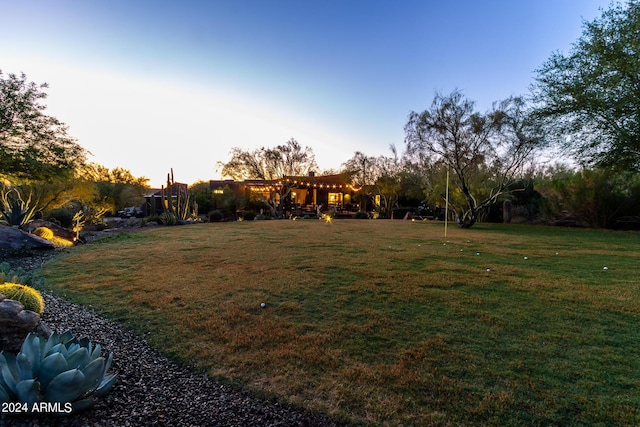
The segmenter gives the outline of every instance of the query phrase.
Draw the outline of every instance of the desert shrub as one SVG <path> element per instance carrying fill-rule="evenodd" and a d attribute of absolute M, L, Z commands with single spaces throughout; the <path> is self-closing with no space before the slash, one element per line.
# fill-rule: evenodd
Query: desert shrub
<path fill-rule="evenodd" d="M 12 270 L 9 264 L 5 262 L 2 263 L 0 263 L 0 283 L 9 282 L 25 285 L 33 287 L 41 287 L 44 281 L 42 278 L 37 278 L 33 273 L 29 273 L 22 269 L 21 267 L 16 270 Z"/>
<path fill-rule="evenodd" d="M 176 225 L 178 222 L 178 218 L 176 214 L 172 212 L 166 211 L 164 211 L 160 216 L 160 222 L 165 225 L 169 226 L 170 225 Z"/>
<path fill-rule="evenodd" d="M 17 301 L 22 304 L 24 309 L 38 313 L 39 315 L 43 313 L 44 309 L 44 301 L 40 292 L 29 286 L 22 285 L 17 283 L 5 282 L 0 287 L 0 294 L 4 295 L 5 298 Z"/>
<path fill-rule="evenodd" d="M 46 220 L 57 224 L 64 228 L 71 229 L 73 226 L 74 210 L 69 208 L 56 208 L 48 212 L 45 216 Z"/>
<path fill-rule="evenodd" d="M 214 210 L 209 212 L 208 217 L 210 222 L 219 222 L 223 220 L 224 218 L 224 213 L 220 210 Z"/>
<path fill-rule="evenodd" d="M 242 219 L 245 220 L 253 220 L 256 218 L 257 214 L 256 212 L 252 211 L 243 211 L 242 214 Z"/>
<path fill-rule="evenodd" d="M 151 222 L 153 222 L 162 223 L 162 219 L 160 215 L 158 214 L 152 214 L 145 219 L 146 221 L 146 223 Z"/>
<path fill-rule="evenodd" d="M 393 218 L 396 219 L 403 219 L 408 213 L 412 213 L 418 208 L 406 207 L 397 207 L 399 208 L 395 208 L 392 210 Z"/>
<path fill-rule="evenodd" d="M 358 211 L 353 215 L 353 219 L 370 219 L 370 217 L 368 213 L 363 211 Z"/>

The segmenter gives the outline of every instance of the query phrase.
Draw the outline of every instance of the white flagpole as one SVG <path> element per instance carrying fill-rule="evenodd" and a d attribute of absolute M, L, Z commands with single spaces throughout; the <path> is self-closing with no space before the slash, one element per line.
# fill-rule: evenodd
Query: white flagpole
<path fill-rule="evenodd" d="M 449 168 L 447 168 L 446 183 L 445 207 L 445 218 L 444 235 L 445 239 L 447 238 L 447 234 L 448 216 L 448 207 L 449 187 Z"/>

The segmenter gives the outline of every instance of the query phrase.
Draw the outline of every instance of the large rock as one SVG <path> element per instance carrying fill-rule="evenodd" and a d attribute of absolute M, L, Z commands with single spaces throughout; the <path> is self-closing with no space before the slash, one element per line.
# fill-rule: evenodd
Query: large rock
<path fill-rule="evenodd" d="M 53 232 L 55 236 L 65 239 L 73 243 L 76 239 L 76 233 L 69 230 L 55 223 L 39 219 L 31 221 L 25 226 L 23 228 L 26 232 L 32 233 L 36 229 L 40 227 L 45 227 L 49 229 Z"/>
<path fill-rule="evenodd" d="M 43 249 L 54 249 L 54 244 L 47 240 L 34 235 L 32 235 L 19 229 L 7 226 L 0 226 L 0 249 L 7 250 L 18 250 L 26 248 Z"/>
<path fill-rule="evenodd" d="M 43 336 L 47 337 L 51 334 L 51 330 L 41 321 L 40 316 L 36 313 L 28 310 L 24 310 L 22 305 L 18 301 L 6 299 L 0 294 L 0 350 L 5 350 L 14 353 L 18 353 L 26 336 L 31 332 L 35 332 Z"/>

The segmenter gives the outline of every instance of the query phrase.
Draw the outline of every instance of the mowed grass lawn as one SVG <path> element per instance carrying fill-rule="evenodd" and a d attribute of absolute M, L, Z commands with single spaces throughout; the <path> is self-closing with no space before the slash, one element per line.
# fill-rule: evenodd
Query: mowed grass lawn
<path fill-rule="evenodd" d="M 451 226 L 445 242 L 442 223 L 380 220 L 336 220 L 330 224 L 315 220 L 220 223 L 162 228 L 109 238 L 73 249 L 50 262 L 42 270 L 48 288 L 79 303 L 91 305 L 108 317 L 126 324 L 171 358 L 204 368 L 213 376 L 306 408 L 321 411 L 360 425 L 640 425 L 640 233 L 481 223 L 466 231 Z"/>

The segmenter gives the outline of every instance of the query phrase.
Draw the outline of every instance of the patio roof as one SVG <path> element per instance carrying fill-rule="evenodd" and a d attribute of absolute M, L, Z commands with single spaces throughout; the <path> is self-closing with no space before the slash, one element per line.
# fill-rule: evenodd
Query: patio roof
<path fill-rule="evenodd" d="M 355 186 L 351 183 L 351 179 L 354 173 L 344 173 L 339 174 L 316 176 L 285 176 L 281 178 L 273 180 L 247 180 L 241 183 L 253 188 L 276 187 L 280 187 L 286 184 L 301 188 L 339 189 L 353 191 L 357 191 L 361 188 Z"/>

